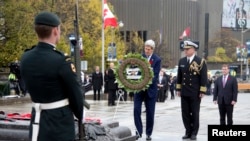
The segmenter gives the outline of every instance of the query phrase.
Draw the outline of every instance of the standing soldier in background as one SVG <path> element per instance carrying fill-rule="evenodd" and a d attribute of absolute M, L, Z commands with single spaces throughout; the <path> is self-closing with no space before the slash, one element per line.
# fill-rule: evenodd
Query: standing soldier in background
<path fill-rule="evenodd" d="M 96 100 L 96 93 L 98 94 L 97 96 L 97 100 L 100 100 L 100 94 L 103 84 L 103 75 L 100 71 L 99 65 L 98 67 L 97 65 L 95 68 L 95 72 L 92 73 L 92 84 L 94 93 L 93 100 Z"/>
<path fill-rule="evenodd" d="M 35 27 L 34 27 L 38 37 L 38 42 L 37 46 L 25 52 L 22 57 L 21 62 L 21 76 L 23 78 L 31 97 L 33 103 L 30 133 L 30 138 L 34 141 L 71 141 L 75 140 L 75 125 L 74 116 L 80 121 L 82 121 L 83 115 L 83 98 L 80 84 L 77 80 L 77 76 L 75 72 L 75 68 L 71 60 L 62 53 L 56 50 L 56 45 L 60 38 L 60 19 L 55 14 L 48 12 L 41 12 L 36 16 L 34 21 Z"/>
<path fill-rule="evenodd" d="M 184 47 L 183 47 L 186 57 L 180 58 L 178 66 L 177 83 L 176 87 L 177 95 L 181 97 L 181 107 L 183 123 L 186 130 L 186 132 L 182 139 L 186 139 L 190 138 L 192 140 L 196 140 L 196 138 L 199 128 L 199 116 L 201 99 L 204 95 L 206 93 L 207 75 L 207 68 L 205 60 L 195 55 L 196 51 L 197 48 L 198 50 L 198 45 L 191 41 L 184 41 Z"/>

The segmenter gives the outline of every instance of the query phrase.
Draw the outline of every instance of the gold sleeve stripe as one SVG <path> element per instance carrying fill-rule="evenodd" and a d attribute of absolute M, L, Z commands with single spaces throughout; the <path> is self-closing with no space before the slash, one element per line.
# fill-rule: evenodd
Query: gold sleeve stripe
<path fill-rule="evenodd" d="M 202 92 L 206 92 L 206 87 L 202 86 L 200 88 L 201 93 Z"/>
<path fill-rule="evenodd" d="M 181 84 L 177 84 L 176 87 L 176 89 L 181 89 Z"/>

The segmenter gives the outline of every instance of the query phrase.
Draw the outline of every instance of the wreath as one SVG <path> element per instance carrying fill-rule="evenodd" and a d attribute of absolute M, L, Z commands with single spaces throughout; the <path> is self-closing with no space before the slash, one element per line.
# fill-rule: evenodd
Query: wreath
<path fill-rule="evenodd" d="M 139 91 L 147 89 L 152 83 L 152 79 L 154 75 L 151 66 L 150 62 L 140 54 L 136 53 L 130 53 L 126 55 L 125 54 L 124 60 L 120 63 L 116 69 L 115 74 L 116 72 L 116 80 L 118 84 L 118 87 L 121 88 L 125 89 L 128 92 L 133 92 L 135 93 Z M 136 74 L 134 73 L 132 72 L 136 72 Z"/>

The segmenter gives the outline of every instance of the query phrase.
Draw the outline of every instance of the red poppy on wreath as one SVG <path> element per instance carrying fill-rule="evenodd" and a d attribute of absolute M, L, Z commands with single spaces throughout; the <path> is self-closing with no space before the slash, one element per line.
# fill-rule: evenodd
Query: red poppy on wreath
<path fill-rule="evenodd" d="M 152 65 L 153 63 L 153 59 L 148 62 Z"/>

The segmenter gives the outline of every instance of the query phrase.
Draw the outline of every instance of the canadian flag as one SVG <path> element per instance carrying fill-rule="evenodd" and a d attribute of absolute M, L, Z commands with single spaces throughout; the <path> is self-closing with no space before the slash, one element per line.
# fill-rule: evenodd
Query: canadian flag
<path fill-rule="evenodd" d="M 180 35 L 179 40 L 183 40 L 184 37 L 189 37 L 190 35 L 190 27 L 187 27 L 183 32 L 181 36 Z"/>
<path fill-rule="evenodd" d="M 106 28 L 108 26 L 117 27 L 118 26 L 117 19 L 116 18 L 110 10 L 107 3 L 107 0 L 104 0 L 103 12 L 104 16 L 104 28 Z"/>

